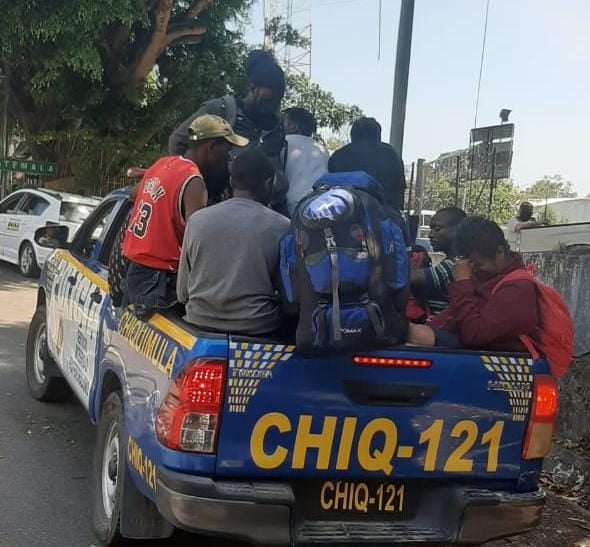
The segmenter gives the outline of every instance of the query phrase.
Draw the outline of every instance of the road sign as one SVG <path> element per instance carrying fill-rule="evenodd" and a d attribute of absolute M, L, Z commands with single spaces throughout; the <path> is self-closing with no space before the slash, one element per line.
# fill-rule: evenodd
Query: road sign
<path fill-rule="evenodd" d="M 56 177 L 58 172 L 58 167 L 56 163 L 42 162 L 25 160 L 21 160 L 10 158 L 0 159 L 0 171 L 5 171 L 18 172 L 31 175 L 36 175 L 46 177 Z"/>
<path fill-rule="evenodd" d="M 474 128 L 471 131 L 471 143 L 486 142 L 494 142 L 506 139 L 512 139 L 514 135 L 514 124 L 512 123 L 498 125 Z"/>
<path fill-rule="evenodd" d="M 510 177 L 514 128 L 514 124 L 504 124 L 492 126 L 475 128 L 470 131 L 470 178 L 485 180 L 492 179 L 496 180 Z"/>

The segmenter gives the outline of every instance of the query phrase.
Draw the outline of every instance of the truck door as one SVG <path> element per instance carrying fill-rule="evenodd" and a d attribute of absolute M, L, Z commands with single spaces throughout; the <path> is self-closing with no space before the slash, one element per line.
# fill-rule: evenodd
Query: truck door
<path fill-rule="evenodd" d="M 54 343 L 58 342 L 61 347 L 61 357 L 60 362 L 64 375 L 87 409 L 92 389 L 96 365 L 101 353 L 101 319 L 105 307 L 110 300 L 108 293 L 108 255 L 110 251 L 108 229 L 119 203 L 116 199 L 108 199 L 100 204 L 78 231 L 69 251 L 61 251 L 62 269 L 59 276 L 61 285 L 58 290 L 59 294 L 56 305 L 61 301 L 62 308 L 58 316 L 57 332 L 48 333 Z"/>

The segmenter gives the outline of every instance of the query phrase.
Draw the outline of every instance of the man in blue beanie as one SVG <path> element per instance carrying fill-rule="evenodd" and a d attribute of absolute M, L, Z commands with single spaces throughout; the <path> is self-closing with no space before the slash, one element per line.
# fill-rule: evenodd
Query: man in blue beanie
<path fill-rule="evenodd" d="M 273 164 L 275 176 L 271 206 L 278 211 L 286 214 L 286 195 L 288 188 L 288 182 L 284 173 L 282 158 L 282 153 L 285 146 L 285 138 L 281 123 L 280 107 L 285 91 L 285 75 L 270 53 L 257 49 L 248 55 L 245 66 L 247 81 L 247 90 L 243 96 L 229 95 L 207 101 L 172 133 L 169 140 L 169 155 L 181 155 L 185 153 L 188 143 L 188 127 L 198 117 L 205 114 L 212 114 L 222 117 L 228 121 L 237 135 L 247 138 L 251 147 L 260 147 Z M 229 185 L 229 171 L 215 181 L 208 181 L 209 195 L 217 202 Z M 234 150 L 231 154 L 232 159 L 242 150 Z"/>

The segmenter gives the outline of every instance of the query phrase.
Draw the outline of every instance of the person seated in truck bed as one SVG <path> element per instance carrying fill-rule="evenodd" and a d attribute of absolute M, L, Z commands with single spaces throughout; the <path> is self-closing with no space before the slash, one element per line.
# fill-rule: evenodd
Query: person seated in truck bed
<path fill-rule="evenodd" d="M 278 293 L 279 263 L 279 242 L 289 227 L 289 219 L 267 207 L 271 199 L 274 170 L 271 162 L 260 149 L 250 149 L 237 156 L 231 164 L 231 182 L 233 198 L 197 212 L 188 221 L 181 254 L 177 283 L 178 298 L 186 307 L 185 320 L 206 330 L 252 335 L 271 335 L 281 328 L 281 311 Z"/>
<path fill-rule="evenodd" d="M 448 286 L 453 280 L 452 269 L 456 255 L 455 246 L 455 239 L 457 228 L 466 218 L 465 212 L 457 207 L 446 207 L 436 212 L 430 223 L 430 231 L 429 238 L 434 251 L 444 253 L 445 257 L 438 265 L 415 269 L 410 272 L 411 288 L 417 294 L 426 298 L 428 310 L 432 315 L 437 315 L 447 308 L 449 303 Z"/>
<path fill-rule="evenodd" d="M 502 278 L 512 271 L 525 268 L 522 258 L 519 254 L 510 251 L 501 229 L 496 223 L 481 217 L 472 217 L 463 221 L 457 230 L 455 243 L 458 255 L 464 258 L 453 265 L 454 282 L 449 285 L 450 306 L 431 321 L 429 325 L 411 325 L 407 342 L 419 345 L 520 352 L 527 350 L 519 339 L 519 335 L 529 335 L 534 341 L 539 324 L 536 289 L 533 283 L 525 280 L 508 281 L 495 291 L 495 287 Z"/>
<path fill-rule="evenodd" d="M 184 156 L 168 156 L 160 159 L 146 171 L 137 189 L 137 195 L 123 242 L 123 254 L 129 263 L 126 278 L 127 295 L 129 303 L 134 305 L 139 314 L 146 316 L 155 310 L 169 307 L 176 302 L 175 285 L 181 246 L 187 221 L 194 212 L 206 206 L 209 197 L 205 180 L 226 168 L 230 151 L 233 146 L 242 147 L 248 145 L 248 140 L 235 134 L 228 122 L 218 116 L 204 115 L 194 120 L 189 129 L 189 146 Z"/>

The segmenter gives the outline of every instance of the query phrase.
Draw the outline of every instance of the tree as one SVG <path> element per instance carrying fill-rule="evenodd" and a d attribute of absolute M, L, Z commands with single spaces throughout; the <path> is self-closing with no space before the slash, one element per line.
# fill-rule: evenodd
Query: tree
<path fill-rule="evenodd" d="M 347 144 L 345 140 L 339 137 L 337 134 L 333 133 L 325 139 L 324 145 L 327 150 L 330 154 L 341 148 Z"/>
<path fill-rule="evenodd" d="M 172 125 L 195 109 L 200 102 L 214 94 L 223 94 L 229 86 L 239 85 L 244 48 L 239 32 L 228 30 L 228 21 L 239 21 L 250 4 L 250 0 L 108 0 L 25 0 L 18 1 L 0 0 L 0 10 L 3 15 L 3 31 L 0 35 L 0 54 L 10 75 L 10 110 L 21 126 L 35 158 L 58 161 L 61 175 L 73 174 L 82 165 L 102 164 L 106 173 L 116 172 L 129 160 L 162 142 Z"/>
<path fill-rule="evenodd" d="M 331 129 L 333 131 L 338 131 L 344 126 L 351 123 L 363 114 L 361 109 L 357 105 L 350 106 L 337 102 L 331 93 L 322 89 L 318 84 L 312 82 L 306 76 L 298 74 L 292 74 L 287 76 L 287 89 L 285 99 L 285 107 L 298 106 L 306 108 L 313 113 L 317 121 L 318 127 Z"/>
<path fill-rule="evenodd" d="M 524 190 L 523 195 L 524 199 L 540 199 L 558 197 L 577 197 L 577 193 L 573 189 L 572 181 L 566 181 L 561 175 L 557 174 L 556 175 L 550 176 L 545 175 L 542 179 L 538 180 L 533 184 Z"/>
<path fill-rule="evenodd" d="M 270 19 L 265 22 L 265 46 L 267 41 L 271 44 L 276 47 L 277 44 L 282 44 L 286 46 L 291 46 L 297 48 L 306 48 L 310 46 L 310 40 L 303 35 L 283 18 L 279 16 Z"/>
<path fill-rule="evenodd" d="M 460 197 L 458 206 L 461 208 L 463 201 L 465 210 L 469 215 L 482 215 L 490 218 L 499 224 L 503 224 L 514 215 L 515 207 L 519 197 L 518 191 L 511 180 L 501 180 L 496 182 L 492 203 L 491 211 L 488 211 L 489 181 L 474 180 L 470 182 L 462 180 L 460 184 Z M 425 173 L 425 185 L 423 205 L 423 209 L 437 210 L 444 207 L 455 206 L 455 182 L 441 177 L 437 178 L 433 169 L 427 165 Z"/>

